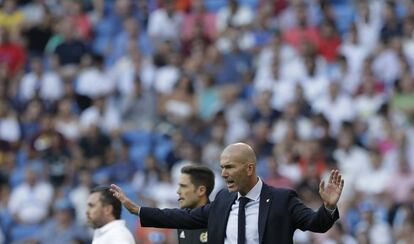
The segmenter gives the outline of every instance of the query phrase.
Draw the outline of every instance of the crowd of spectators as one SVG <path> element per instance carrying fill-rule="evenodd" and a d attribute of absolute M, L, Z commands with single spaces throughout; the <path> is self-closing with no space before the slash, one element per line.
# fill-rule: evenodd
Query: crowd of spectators
<path fill-rule="evenodd" d="M 0 243 L 89 243 L 92 234 L 86 227 L 86 200 L 92 185 L 116 183 L 122 186 L 131 198 L 148 206 L 177 207 L 176 182 L 180 167 L 189 163 L 206 164 L 217 172 L 216 190 L 223 186 L 220 180 L 219 153 L 229 143 L 244 141 L 252 145 L 258 156 L 258 174 L 268 185 L 295 188 L 306 204 L 315 208 L 321 204 L 318 192 L 319 181 L 332 169 L 340 169 L 346 182 L 339 207 L 341 219 L 327 234 L 318 234 L 296 231 L 294 243 L 385 243 L 409 244 L 414 240 L 414 2 L 409 0 L 95 0 L 0 0 Z M 139 228 L 137 218 L 124 212 L 123 216 L 141 244 L 175 243 L 174 231 Z"/>

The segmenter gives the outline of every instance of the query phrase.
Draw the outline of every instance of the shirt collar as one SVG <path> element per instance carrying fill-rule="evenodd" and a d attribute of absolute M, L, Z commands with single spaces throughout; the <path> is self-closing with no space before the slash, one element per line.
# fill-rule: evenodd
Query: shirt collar
<path fill-rule="evenodd" d="M 258 178 L 258 182 L 256 184 L 245 196 L 246 197 L 249 199 L 253 201 L 255 201 L 259 200 L 261 191 L 263 186 L 263 183 L 259 176 Z M 238 199 L 243 196 L 239 193 L 238 194 Z"/>
<path fill-rule="evenodd" d="M 111 229 L 117 226 L 125 226 L 125 221 L 123 220 L 114 220 L 95 230 L 95 235 L 99 236 L 104 234 Z"/>

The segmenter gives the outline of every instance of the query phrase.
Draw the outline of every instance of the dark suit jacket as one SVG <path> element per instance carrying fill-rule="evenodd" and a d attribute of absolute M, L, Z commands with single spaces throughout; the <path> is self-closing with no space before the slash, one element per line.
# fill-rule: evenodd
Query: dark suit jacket
<path fill-rule="evenodd" d="M 326 232 L 334 223 L 340 217 L 337 209 L 332 216 L 323 205 L 316 212 L 304 205 L 293 190 L 276 188 L 264 184 L 260 195 L 259 214 L 259 220 L 258 227 L 260 244 L 271 244 L 276 243 L 280 244 L 289 243 L 293 243 L 293 234 L 296 229 L 307 230 L 315 232 Z M 217 195 L 214 201 L 202 207 L 191 210 L 173 209 L 161 209 L 141 207 L 140 216 L 141 225 L 145 227 L 177 228 L 192 229 L 208 228 L 208 243 L 213 244 L 224 244 L 227 222 L 231 208 L 237 197 L 237 193 L 231 193 L 226 190 L 222 190 Z"/>

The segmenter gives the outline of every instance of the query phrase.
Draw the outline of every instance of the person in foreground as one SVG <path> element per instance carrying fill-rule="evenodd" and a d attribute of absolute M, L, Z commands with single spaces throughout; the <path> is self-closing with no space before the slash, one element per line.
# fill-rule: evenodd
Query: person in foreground
<path fill-rule="evenodd" d="M 166 228 L 178 228 L 191 229 L 208 228 L 208 243 L 215 244 L 250 244 L 293 243 L 293 234 L 296 229 L 318 232 L 326 232 L 340 216 L 336 205 L 341 195 L 344 184 L 342 177 L 338 170 L 332 170 L 328 182 L 321 181 L 319 191 L 323 204 L 316 212 L 304 205 L 293 190 L 270 187 L 263 182 L 256 174 L 256 156 L 252 148 L 244 143 L 235 143 L 226 147 L 221 154 L 220 158 L 221 174 L 227 184 L 227 188 L 217 193 L 215 200 L 208 204 L 190 211 L 181 209 L 162 209 L 142 207 L 130 201 L 119 187 L 113 184 L 111 186 L 111 191 L 124 205 L 132 213 L 140 216 L 141 226 L 146 226 Z"/>
<path fill-rule="evenodd" d="M 127 228 L 124 220 L 120 220 L 122 208 L 121 202 L 110 193 L 110 188 L 106 186 L 100 186 L 92 189 L 91 193 L 88 198 L 87 217 L 88 224 L 95 230 L 94 232 L 92 244 L 135 244 L 134 238 L 131 232 Z"/>
<path fill-rule="evenodd" d="M 189 210 L 206 205 L 209 201 L 209 196 L 214 188 L 214 173 L 207 167 L 196 165 L 188 165 L 181 168 L 181 174 L 179 180 L 177 193 L 179 197 L 179 204 L 180 208 Z M 207 243 L 208 238 L 207 229 L 196 229 L 192 230 L 182 229 L 178 229 L 178 240 L 179 244 L 190 244 Z"/>

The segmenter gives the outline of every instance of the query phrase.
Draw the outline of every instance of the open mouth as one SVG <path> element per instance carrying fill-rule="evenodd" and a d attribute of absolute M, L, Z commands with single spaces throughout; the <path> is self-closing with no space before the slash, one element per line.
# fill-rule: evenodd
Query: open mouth
<path fill-rule="evenodd" d="M 234 187 L 235 186 L 234 181 L 227 181 L 226 184 L 227 182 L 227 187 L 230 188 Z"/>

